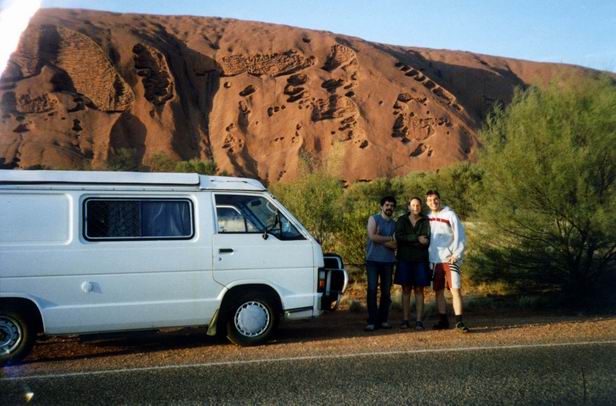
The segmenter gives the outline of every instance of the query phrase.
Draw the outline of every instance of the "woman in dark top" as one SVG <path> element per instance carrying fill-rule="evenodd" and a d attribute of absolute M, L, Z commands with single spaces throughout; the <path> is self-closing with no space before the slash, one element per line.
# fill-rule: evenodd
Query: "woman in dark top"
<path fill-rule="evenodd" d="M 409 203 L 409 212 L 397 219 L 395 237 L 397 244 L 397 256 L 398 263 L 394 283 L 402 285 L 403 291 L 402 299 L 403 307 L 403 320 L 400 328 L 409 328 L 410 298 L 412 289 L 415 294 L 417 316 L 415 326 L 416 330 L 424 330 L 422 318 L 424 303 L 424 287 L 430 285 L 430 274 L 428 250 L 430 235 L 429 219 L 422 214 L 422 203 L 418 197 L 412 197 Z"/>

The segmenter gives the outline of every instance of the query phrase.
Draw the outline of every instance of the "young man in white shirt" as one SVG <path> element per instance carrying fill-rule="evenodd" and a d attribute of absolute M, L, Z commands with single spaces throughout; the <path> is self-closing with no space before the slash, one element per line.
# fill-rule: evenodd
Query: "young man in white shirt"
<path fill-rule="evenodd" d="M 446 302 L 444 293 L 445 287 L 451 291 L 456 322 L 456 329 L 465 333 L 469 332 L 463 321 L 463 299 L 461 289 L 461 282 L 460 267 L 463 258 L 465 237 L 464 228 L 454 211 L 446 206 L 442 208 L 439 193 L 435 190 L 431 190 L 426 193 L 426 202 L 431 211 L 428 215 L 430 223 L 431 235 L 429 249 L 429 259 L 434 272 L 433 288 L 435 292 L 439 319 L 432 329 L 449 329 L 449 324 L 446 312 Z"/>

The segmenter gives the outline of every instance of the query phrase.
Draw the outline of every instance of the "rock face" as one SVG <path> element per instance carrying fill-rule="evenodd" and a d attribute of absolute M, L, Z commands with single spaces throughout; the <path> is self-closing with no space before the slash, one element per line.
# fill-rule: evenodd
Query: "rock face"
<path fill-rule="evenodd" d="M 110 157 L 121 148 L 131 148 L 144 166 L 153 155 L 162 153 L 173 159 L 214 159 L 220 169 L 232 174 L 259 178 L 268 182 L 295 178 L 304 155 L 323 161 L 334 156 L 340 161 L 340 177 L 347 181 L 406 174 L 411 171 L 436 169 L 458 161 L 476 158 L 478 148 L 477 133 L 482 121 L 495 103 L 508 104 L 515 88 L 535 84 L 542 85 L 559 74 L 596 74 L 580 67 L 529 62 L 462 52 L 401 47 L 372 43 L 356 38 L 277 25 L 215 18 L 179 17 L 46 9 L 36 14 L 0 80 L 0 167 L 105 168 Z"/>

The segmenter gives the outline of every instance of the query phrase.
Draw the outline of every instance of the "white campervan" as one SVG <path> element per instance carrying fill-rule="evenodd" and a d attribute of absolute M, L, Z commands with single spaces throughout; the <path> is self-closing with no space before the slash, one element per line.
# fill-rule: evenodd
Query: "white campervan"
<path fill-rule="evenodd" d="M 25 356 L 30 350 L 36 334 L 83 334 L 180 326 L 208 326 L 208 334 L 223 333 L 234 343 L 243 345 L 258 344 L 268 339 L 280 318 L 295 319 L 316 317 L 338 300 L 347 283 L 347 275 L 338 256 L 324 257 L 320 245 L 292 215 L 255 179 L 169 173 L 93 172 L 0 170 L 0 361 L 5 362 Z"/>

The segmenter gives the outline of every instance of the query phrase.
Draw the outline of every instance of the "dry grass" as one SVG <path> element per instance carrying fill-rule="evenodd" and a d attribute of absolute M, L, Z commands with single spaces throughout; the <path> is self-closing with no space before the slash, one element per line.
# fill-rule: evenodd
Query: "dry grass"
<path fill-rule="evenodd" d="M 520 311 L 532 311 L 550 308 L 549 297 L 538 295 L 514 295 L 505 283 L 498 283 L 473 285 L 463 279 L 464 304 L 465 312 L 478 313 L 490 312 L 497 310 Z M 350 282 L 339 306 L 342 311 L 347 310 L 354 313 L 366 312 L 366 302 L 367 282 L 365 276 L 365 271 L 361 272 L 357 269 L 353 269 L 350 273 Z M 436 311 L 434 291 L 428 286 L 424 291 L 424 312 L 426 318 L 434 316 Z M 397 314 L 402 312 L 402 290 L 400 286 L 393 285 L 391 291 L 392 304 L 391 313 Z M 447 290 L 445 294 L 448 304 L 448 310 L 451 310 L 451 294 Z M 415 310 L 414 295 L 411 295 L 411 312 Z"/>

